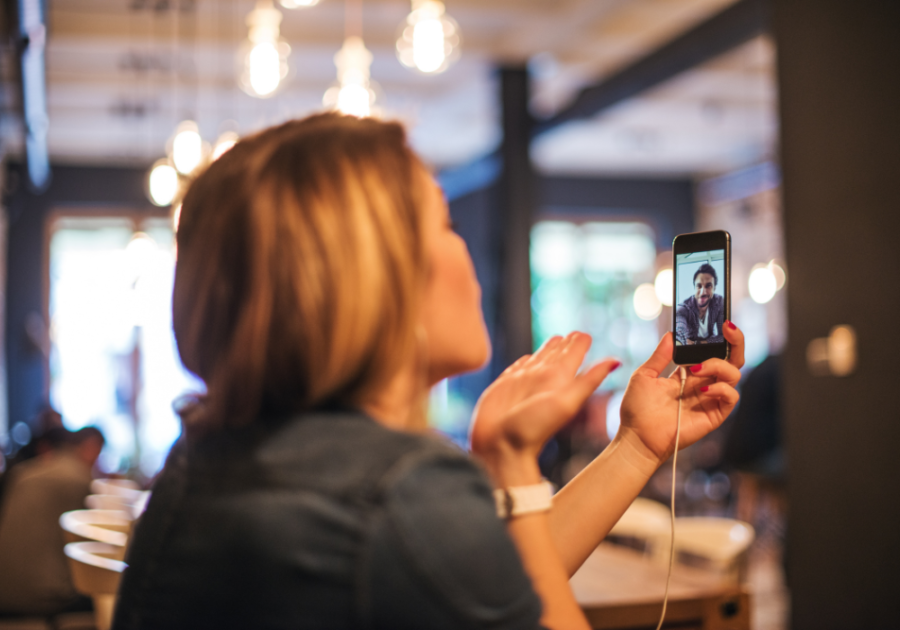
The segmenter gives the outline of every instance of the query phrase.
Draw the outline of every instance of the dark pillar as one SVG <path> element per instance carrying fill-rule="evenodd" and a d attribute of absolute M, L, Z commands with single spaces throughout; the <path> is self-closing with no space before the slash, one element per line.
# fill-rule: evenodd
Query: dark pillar
<path fill-rule="evenodd" d="M 900 585 L 900 405 L 896 396 L 900 350 L 900 297 L 897 274 L 900 269 L 900 42 L 900 3 L 889 0 L 777 0 L 774 5 L 780 84 L 785 235 L 789 278 L 788 309 L 790 338 L 785 357 L 784 392 L 785 434 L 789 463 L 788 573 L 794 630 L 839 630 L 897 628 Z M 813 376 L 807 365 L 806 352 L 810 339 L 827 336 L 832 325 L 853 325 L 858 339 L 858 369 L 848 377 Z"/>
<path fill-rule="evenodd" d="M 503 168 L 500 180 L 500 204 L 495 242 L 499 245 L 500 254 L 497 315 L 499 324 L 495 338 L 495 370 L 500 371 L 519 357 L 532 351 L 530 296 L 529 236 L 534 214 L 536 188 L 534 172 L 529 158 L 529 147 L 533 121 L 528 109 L 529 95 L 529 79 L 526 67 L 505 67 L 500 70 L 503 141 L 501 148 Z"/>

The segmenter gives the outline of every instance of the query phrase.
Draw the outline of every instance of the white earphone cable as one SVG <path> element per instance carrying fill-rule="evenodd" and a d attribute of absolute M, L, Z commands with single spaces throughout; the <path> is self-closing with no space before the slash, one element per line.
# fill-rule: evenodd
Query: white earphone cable
<path fill-rule="evenodd" d="M 678 400 L 678 405 L 676 425 L 676 431 L 672 469 L 672 479 L 670 512 L 671 524 L 670 555 L 661 616 L 656 630 L 661 630 L 665 617 L 670 583 L 674 562 L 675 534 L 675 506 L 676 484 L 677 458 L 680 435 L 681 417 L 682 405 L 687 375 L 686 367 L 680 366 L 679 371 L 681 382 L 680 392 Z"/>

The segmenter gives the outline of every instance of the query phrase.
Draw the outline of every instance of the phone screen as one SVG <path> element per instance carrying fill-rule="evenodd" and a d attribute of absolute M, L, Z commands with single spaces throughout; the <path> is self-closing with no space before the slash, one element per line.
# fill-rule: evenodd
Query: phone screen
<path fill-rule="evenodd" d="M 701 345 L 720 343 L 726 343 L 722 331 L 727 314 L 726 276 L 726 249 L 716 249 L 704 251 L 676 254 L 675 261 L 675 342 L 678 346 Z"/>

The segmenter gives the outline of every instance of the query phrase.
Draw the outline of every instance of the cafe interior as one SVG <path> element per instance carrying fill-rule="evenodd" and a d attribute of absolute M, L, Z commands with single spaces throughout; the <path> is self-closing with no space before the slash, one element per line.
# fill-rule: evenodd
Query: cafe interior
<path fill-rule="evenodd" d="M 730 234 L 729 317 L 745 335 L 739 404 L 721 426 L 661 465 L 568 584 L 590 627 L 610 629 L 811 630 L 896 628 L 899 581 L 900 405 L 890 399 L 900 346 L 897 238 L 900 202 L 900 4 L 879 0 L 162 0 L 7 0 L 2 17 L 0 294 L 0 630 L 124 629 L 115 613 L 128 546 L 181 431 L 183 403 L 205 392 L 205 380 L 183 365 L 173 331 L 172 302 L 181 202 L 192 181 L 245 138 L 267 128 L 324 111 L 398 122 L 443 191 L 451 218 L 473 261 L 492 353 L 484 367 L 440 380 L 427 393 L 427 429 L 466 452 L 477 401 L 504 369 L 557 336 L 581 330 L 593 338 L 582 366 L 614 356 L 621 364 L 539 451 L 540 473 L 560 490 L 616 442 L 628 382 L 674 325 L 673 240 L 679 234 L 723 230 Z M 63 503 L 49 475 L 22 492 L 27 467 L 50 466 L 63 450 L 81 461 L 78 504 Z M 22 588 L 41 564 L 84 605 L 28 610 Z"/>

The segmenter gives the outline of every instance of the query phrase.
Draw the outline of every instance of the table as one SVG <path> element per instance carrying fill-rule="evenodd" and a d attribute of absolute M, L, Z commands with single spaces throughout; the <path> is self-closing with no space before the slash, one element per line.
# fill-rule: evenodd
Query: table
<path fill-rule="evenodd" d="M 639 552 L 609 543 L 602 543 L 572 578 L 570 582 L 576 598 L 594 629 L 612 630 L 625 629 L 655 629 L 659 619 L 665 586 L 667 568 L 651 561 Z M 682 630 L 750 630 L 750 609 L 748 593 L 735 585 L 722 582 L 719 577 L 698 569 L 675 565 L 670 586 L 665 628 L 678 628 Z"/>

